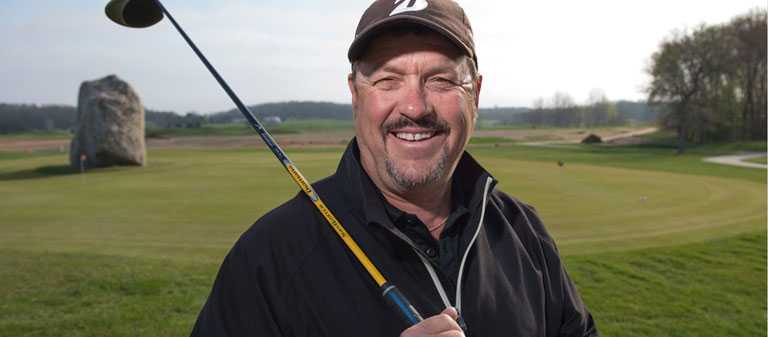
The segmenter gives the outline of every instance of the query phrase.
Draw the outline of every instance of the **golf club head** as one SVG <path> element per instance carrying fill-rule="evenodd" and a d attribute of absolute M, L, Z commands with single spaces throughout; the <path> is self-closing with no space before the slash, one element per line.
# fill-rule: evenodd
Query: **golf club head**
<path fill-rule="evenodd" d="M 164 16 L 162 9 L 155 0 L 111 0 L 107 5 L 105 9 L 106 15 L 113 21 L 121 25 L 134 28 L 143 28 L 151 26 L 162 20 Z"/>

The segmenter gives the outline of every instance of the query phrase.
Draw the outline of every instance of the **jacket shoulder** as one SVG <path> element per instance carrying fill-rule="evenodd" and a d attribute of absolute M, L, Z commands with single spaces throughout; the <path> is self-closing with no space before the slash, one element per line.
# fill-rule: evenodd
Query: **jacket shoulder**
<path fill-rule="evenodd" d="M 233 250 L 238 250 L 245 254 L 252 263 L 261 264 L 273 264 L 277 262 L 290 262 L 290 264 L 298 267 L 307 255 L 312 253 L 318 242 L 326 237 L 328 232 L 325 227 L 324 220 L 311 201 L 303 192 L 298 192 L 295 196 L 265 214 L 246 230 L 236 242 Z M 328 177 L 312 185 L 317 189 L 324 188 L 332 177 Z"/>
<path fill-rule="evenodd" d="M 555 247 L 554 241 L 546 229 L 535 207 L 516 198 L 500 190 L 494 189 L 491 195 L 492 200 L 501 211 L 512 226 L 515 231 L 520 235 L 526 236 L 531 235 L 544 244 Z"/>

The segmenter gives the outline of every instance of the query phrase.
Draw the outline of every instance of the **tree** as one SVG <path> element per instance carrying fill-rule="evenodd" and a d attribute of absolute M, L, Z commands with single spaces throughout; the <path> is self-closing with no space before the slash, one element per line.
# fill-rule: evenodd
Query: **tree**
<path fill-rule="evenodd" d="M 745 15 L 734 18 L 728 26 L 729 32 L 734 38 L 733 48 L 733 56 L 736 66 L 733 70 L 734 78 L 737 82 L 743 97 L 743 102 L 741 114 L 741 138 L 746 139 L 766 139 L 766 112 L 768 108 L 766 100 L 767 91 L 766 82 L 768 75 L 766 71 L 766 36 L 768 32 L 768 15 L 765 10 L 754 10 Z"/>
<path fill-rule="evenodd" d="M 587 106 L 583 109 L 582 118 L 582 125 L 589 127 L 592 127 L 598 125 L 620 125 L 626 121 L 618 114 L 618 111 L 616 105 L 608 99 L 604 91 L 598 88 L 594 88 L 589 93 L 587 101 Z"/>
<path fill-rule="evenodd" d="M 592 88 L 589 93 L 587 100 L 587 106 L 583 109 L 582 118 L 582 125 L 587 127 L 591 127 L 597 125 L 600 118 L 600 107 L 601 103 L 608 101 L 607 97 L 605 93 L 602 89 L 596 88 Z"/>
<path fill-rule="evenodd" d="M 533 109 L 528 113 L 529 117 L 528 118 L 530 124 L 533 129 L 539 126 L 544 123 L 544 115 L 545 103 L 544 98 L 537 98 L 533 103 Z"/>
<path fill-rule="evenodd" d="M 553 108 L 552 124 L 562 127 L 578 124 L 575 121 L 578 114 L 578 109 L 572 97 L 568 94 L 564 92 L 556 92 L 552 99 L 552 110 Z"/>
<path fill-rule="evenodd" d="M 662 115 L 662 126 L 677 130 L 678 154 L 684 151 L 686 140 L 698 143 L 711 139 L 712 135 L 720 134 L 718 126 L 722 124 L 723 116 L 727 116 L 733 105 L 720 103 L 733 101 L 734 92 L 732 82 L 728 75 L 732 66 L 729 56 L 731 52 L 729 37 L 720 26 L 708 27 L 702 25 L 690 34 L 677 33 L 670 39 L 662 43 L 661 50 L 652 56 L 652 64 L 648 72 L 653 78 L 648 91 L 650 104 L 666 104 L 668 113 Z"/>
<path fill-rule="evenodd" d="M 647 89 L 649 104 L 663 106 L 664 112 L 660 119 L 663 127 L 676 130 L 678 141 L 678 154 L 684 151 L 686 141 L 698 142 L 731 139 L 738 135 L 743 139 L 766 139 L 766 27 L 766 10 L 755 10 L 724 25 L 709 26 L 703 25 L 690 32 L 676 32 L 661 44 L 659 50 L 652 55 L 651 64 L 647 70 L 652 79 Z"/>
<path fill-rule="evenodd" d="M 691 36 L 681 33 L 674 33 L 672 37 L 662 43 L 660 50 L 652 55 L 652 64 L 648 71 L 653 79 L 648 89 L 649 97 L 649 104 L 665 104 L 669 110 L 662 122 L 665 127 L 673 128 L 677 131 L 678 145 L 678 153 L 683 153 L 685 146 L 685 142 L 689 135 L 689 125 L 693 122 L 694 98 L 702 90 L 705 73 L 705 68 L 701 51 L 697 49 Z"/>

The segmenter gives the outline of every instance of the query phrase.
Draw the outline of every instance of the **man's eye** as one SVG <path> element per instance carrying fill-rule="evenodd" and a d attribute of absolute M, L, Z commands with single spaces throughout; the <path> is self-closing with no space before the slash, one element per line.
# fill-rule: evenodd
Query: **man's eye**
<path fill-rule="evenodd" d="M 458 85 L 457 84 L 456 82 L 447 78 L 441 77 L 435 77 L 428 80 L 427 85 L 428 87 L 434 89 L 449 89 L 454 87 Z"/>
<path fill-rule="evenodd" d="M 398 82 L 395 78 L 387 77 L 385 78 L 379 79 L 373 82 L 374 86 L 384 89 L 391 89 L 396 87 Z"/>

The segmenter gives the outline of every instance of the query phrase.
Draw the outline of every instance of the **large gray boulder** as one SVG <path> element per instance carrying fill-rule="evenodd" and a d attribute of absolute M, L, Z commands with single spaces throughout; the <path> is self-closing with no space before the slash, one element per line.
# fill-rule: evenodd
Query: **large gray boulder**
<path fill-rule="evenodd" d="M 85 158 L 84 163 L 86 168 L 119 165 L 144 165 L 146 156 L 145 139 L 145 124 L 144 109 L 137 94 L 129 84 L 113 75 L 101 79 L 83 82 L 80 88 L 78 103 L 78 117 L 76 131 L 70 147 L 70 164 L 76 168 L 81 168 L 81 158 Z"/>

